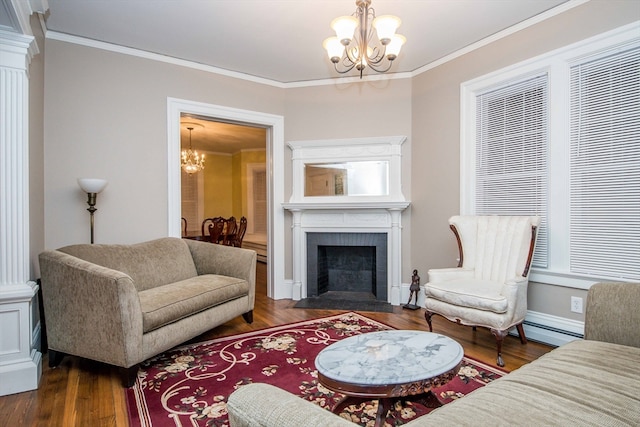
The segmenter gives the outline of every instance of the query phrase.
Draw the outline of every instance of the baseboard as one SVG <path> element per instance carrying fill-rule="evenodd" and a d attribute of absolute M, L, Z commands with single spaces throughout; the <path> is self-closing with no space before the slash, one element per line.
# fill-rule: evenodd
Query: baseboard
<path fill-rule="evenodd" d="M 0 396 L 33 390 L 37 388 L 42 373 L 42 354 L 34 345 L 35 341 L 40 339 L 40 322 L 32 330 L 32 320 L 36 315 L 32 310 L 37 310 L 38 300 L 36 296 L 39 287 L 36 282 L 30 281 L 24 284 L 8 285 L 0 286 Z"/>
<path fill-rule="evenodd" d="M 288 279 L 283 282 L 282 286 L 277 286 L 275 290 L 277 292 L 270 297 L 277 300 L 280 299 L 288 299 L 299 300 L 302 298 L 299 294 L 300 290 L 296 288 L 296 295 L 294 295 L 294 289 L 293 280 Z"/>
<path fill-rule="evenodd" d="M 42 353 L 34 349 L 31 353 L 29 359 L 15 362 L 4 366 L 0 366 L 0 396 L 4 396 L 37 389 L 42 375 Z"/>
<path fill-rule="evenodd" d="M 574 320 L 533 311 L 528 311 L 524 323 L 525 334 L 528 339 L 555 346 L 559 346 L 578 339 L 582 339 L 584 335 L 584 322 Z"/>

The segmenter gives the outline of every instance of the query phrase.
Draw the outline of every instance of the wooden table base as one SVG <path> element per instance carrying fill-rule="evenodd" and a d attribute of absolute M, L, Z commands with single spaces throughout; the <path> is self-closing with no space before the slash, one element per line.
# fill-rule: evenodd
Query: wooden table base
<path fill-rule="evenodd" d="M 416 395 L 412 395 L 400 397 L 372 398 L 353 396 L 345 396 L 333 409 L 333 413 L 340 415 L 339 414 L 344 411 L 345 408 L 351 405 L 357 405 L 363 402 L 371 400 L 378 400 L 378 408 L 374 427 L 383 427 L 388 413 L 393 408 L 396 401 L 418 403 L 429 408 L 437 408 L 443 405 L 431 391 Z"/>

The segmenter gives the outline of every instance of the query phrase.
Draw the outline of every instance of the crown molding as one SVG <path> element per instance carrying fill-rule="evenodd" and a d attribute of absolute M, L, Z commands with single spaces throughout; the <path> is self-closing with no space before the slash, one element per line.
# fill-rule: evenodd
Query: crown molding
<path fill-rule="evenodd" d="M 569 1 L 472 44 L 410 72 L 388 73 L 365 76 L 341 77 L 326 79 L 291 82 L 286 83 L 190 61 L 128 47 L 53 31 L 46 31 L 46 38 L 50 39 L 84 46 L 171 64 L 194 69 L 283 89 L 319 86 L 330 86 L 368 82 L 375 82 L 402 79 L 410 79 L 439 66 L 496 41 L 588 2 L 590 0 L 569 0 Z M 33 2 L 41 2 L 46 3 L 47 0 L 29 0 Z M 14 0 L 0 0 L 5 2 Z"/>

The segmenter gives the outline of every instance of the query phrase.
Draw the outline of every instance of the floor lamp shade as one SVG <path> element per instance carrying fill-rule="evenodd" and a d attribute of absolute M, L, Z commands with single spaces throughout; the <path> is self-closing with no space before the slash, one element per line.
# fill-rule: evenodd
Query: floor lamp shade
<path fill-rule="evenodd" d="M 88 196 L 87 202 L 89 206 L 88 210 L 90 214 L 90 222 L 91 244 L 95 243 L 94 242 L 94 214 L 96 210 L 95 206 L 97 199 L 97 194 L 104 190 L 107 185 L 108 181 L 103 179 L 89 178 L 78 178 L 78 183 L 82 190 L 86 192 Z"/>
<path fill-rule="evenodd" d="M 78 178 L 78 183 L 82 190 L 88 193 L 99 193 L 104 190 L 108 183 L 108 181 L 103 179 L 89 178 Z"/>

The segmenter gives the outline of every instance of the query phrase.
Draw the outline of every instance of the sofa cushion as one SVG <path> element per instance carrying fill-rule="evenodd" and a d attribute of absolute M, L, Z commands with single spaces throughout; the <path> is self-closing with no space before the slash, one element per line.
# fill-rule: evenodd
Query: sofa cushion
<path fill-rule="evenodd" d="M 226 276 L 207 274 L 139 292 L 139 296 L 143 320 L 143 334 L 148 332 L 212 307 L 249 294 L 249 283 L 241 279 Z"/>
<path fill-rule="evenodd" d="M 82 244 L 67 246 L 57 250 L 95 264 L 125 273 L 131 277 L 138 291 L 144 290 L 197 276 L 197 271 L 188 246 L 181 238 L 160 238 L 152 241 L 129 245 L 109 244 Z"/>
<path fill-rule="evenodd" d="M 508 304 L 507 298 L 500 293 L 502 286 L 503 285 L 489 280 L 471 279 L 463 279 L 461 280 L 452 280 L 434 283 L 429 283 L 429 286 L 425 287 L 425 292 L 427 297 L 436 299 L 450 304 L 498 313 L 506 313 Z"/>
<path fill-rule="evenodd" d="M 407 424 L 409 426 L 473 425 L 510 426 L 518 425 L 537 426 L 626 426 L 637 425 L 640 420 L 640 400 L 638 396 L 638 386 L 640 382 L 640 372 L 637 367 L 640 356 L 640 348 L 587 340 L 577 340 L 557 348 L 529 364 L 469 394 Z"/>

